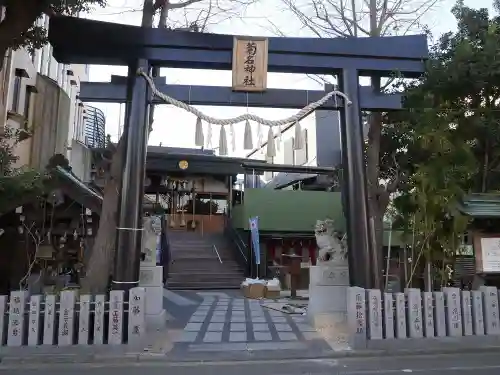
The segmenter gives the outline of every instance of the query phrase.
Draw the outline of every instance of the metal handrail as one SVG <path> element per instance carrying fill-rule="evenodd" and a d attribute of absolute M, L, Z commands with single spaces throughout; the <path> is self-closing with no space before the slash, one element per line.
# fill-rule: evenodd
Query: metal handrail
<path fill-rule="evenodd" d="M 216 246 L 217 245 L 213 244 L 213 248 L 221 264 L 223 263 L 223 262 L 220 256 Z"/>
<path fill-rule="evenodd" d="M 248 260 L 241 247 L 245 248 L 247 247 L 245 243 L 239 234 L 230 222 L 230 219 L 226 217 L 226 225 L 225 223 L 226 228 L 230 230 L 232 235 L 240 242 L 240 245 L 237 244 L 237 247 L 244 259 L 247 264 Z"/>

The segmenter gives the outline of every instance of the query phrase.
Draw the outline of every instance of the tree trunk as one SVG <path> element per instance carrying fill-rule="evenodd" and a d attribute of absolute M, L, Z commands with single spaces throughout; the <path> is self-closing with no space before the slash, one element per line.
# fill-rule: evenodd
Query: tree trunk
<path fill-rule="evenodd" d="M 81 286 L 83 291 L 93 294 L 98 293 L 104 293 L 108 290 L 109 278 L 112 273 L 113 261 L 114 260 L 118 205 L 120 195 L 119 190 L 120 186 L 124 145 L 124 137 L 121 138 L 113 156 L 110 172 L 106 179 L 103 195 L 103 201 L 98 230 L 90 256 L 86 260 L 85 268 L 86 272 L 86 276 L 82 279 Z"/>
<path fill-rule="evenodd" d="M 116 232 L 118 216 L 118 206 L 119 202 L 123 160 L 125 149 L 125 132 L 128 132 L 126 127 L 112 159 L 110 172 L 106 179 L 103 197 L 103 204 L 100 219 L 99 226 L 93 248 L 85 266 L 86 276 L 82 281 L 81 286 L 83 290 L 88 293 L 102 293 L 107 291 L 109 282 L 109 278 L 113 271 L 113 265 L 115 252 Z M 142 22 L 142 27 L 152 27 L 154 12 L 153 0 L 144 0 L 144 6 Z M 150 113 L 150 131 L 154 113 Z"/>
<path fill-rule="evenodd" d="M 382 280 L 383 256 L 382 252 L 383 246 L 383 218 L 389 202 L 389 197 L 387 192 L 382 192 L 379 182 L 380 170 L 380 148 L 382 125 L 382 115 L 379 113 L 371 113 L 369 119 L 368 145 L 367 150 L 367 188 L 369 215 L 372 220 L 374 234 L 371 239 L 371 247 L 374 252 L 373 256 L 377 258 L 374 264 L 378 265 L 378 278 L 380 285 L 374 286 L 380 288 L 383 286 Z M 377 86 L 375 83 L 375 90 Z"/>

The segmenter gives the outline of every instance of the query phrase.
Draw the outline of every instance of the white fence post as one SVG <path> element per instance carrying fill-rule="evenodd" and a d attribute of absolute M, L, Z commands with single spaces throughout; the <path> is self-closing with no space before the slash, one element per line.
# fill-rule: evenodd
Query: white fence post
<path fill-rule="evenodd" d="M 45 298 L 44 318 L 43 341 L 43 345 L 53 345 L 55 336 L 55 327 L 56 305 L 56 295 L 46 295 Z"/>
<path fill-rule="evenodd" d="M 25 311 L 27 296 L 29 294 L 25 291 L 13 291 L 10 295 L 9 318 L 8 330 L 7 345 L 10 346 L 22 346 L 23 344 L 24 333 L 25 323 Z"/>
<path fill-rule="evenodd" d="M 437 337 L 442 337 L 446 336 L 446 320 L 445 305 L 444 292 L 433 292 L 435 309 L 434 311 L 435 319 L 435 331 Z"/>
<path fill-rule="evenodd" d="M 34 295 L 30 297 L 29 312 L 28 337 L 28 346 L 36 346 L 39 344 L 40 334 L 40 324 L 41 302 L 41 295 Z"/>
<path fill-rule="evenodd" d="M 424 331 L 425 337 L 434 337 L 435 335 L 434 298 L 432 292 L 423 292 L 423 313 Z"/>
<path fill-rule="evenodd" d="M 348 287 L 347 292 L 347 313 L 349 332 L 350 330 L 354 345 L 366 345 L 367 336 L 366 297 L 366 293 L 365 289 L 358 287 Z"/>
<path fill-rule="evenodd" d="M 94 301 L 95 301 L 94 306 L 94 327 L 93 331 L 94 333 L 93 344 L 104 344 L 104 330 L 105 308 L 105 295 L 96 295 Z"/>
<path fill-rule="evenodd" d="M 141 287 L 137 287 L 131 289 L 129 293 L 129 303 L 128 326 L 128 343 L 132 343 L 136 342 L 144 335 L 145 331 L 145 289 Z"/>
<path fill-rule="evenodd" d="M 383 339 L 382 312 L 381 290 L 367 290 L 366 292 L 368 312 L 367 326 L 368 330 L 368 338 L 372 340 L 376 340 Z"/>
<path fill-rule="evenodd" d="M 400 339 L 407 338 L 407 327 L 405 295 L 402 293 L 395 293 L 395 305 L 396 311 L 395 309 L 396 323 L 396 338 Z"/>
<path fill-rule="evenodd" d="M 423 337 L 422 300 L 421 291 L 418 289 L 408 289 L 406 292 L 408 305 L 407 308 L 407 315 L 408 333 L 410 338 L 419 338 Z"/>
<path fill-rule="evenodd" d="M 110 292 L 109 310 L 108 323 L 108 344 L 113 345 L 119 345 L 123 343 L 123 318 L 124 296 L 124 290 L 114 290 Z"/>
<path fill-rule="evenodd" d="M 500 328 L 498 298 L 498 292 L 496 288 L 492 287 L 484 286 L 479 289 L 484 293 L 483 298 L 484 304 L 483 311 L 484 313 L 485 331 L 487 335 L 495 335 L 500 334 Z"/>
<path fill-rule="evenodd" d="M 66 346 L 74 344 L 74 317 L 76 296 L 75 291 L 71 290 L 66 290 L 61 292 L 60 297 L 59 320 L 59 325 L 58 346 Z"/>
<path fill-rule="evenodd" d="M 483 291 L 472 291 L 472 311 L 473 327 L 473 331 L 474 335 L 480 336 L 485 334 L 484 314 L 483 305 L 484 304 L 483 299 Z"/>
<path fill-rule="evenodd" d="M 462 314 L 460 292 L 459 288 L 443 288 L 446 304 L 446 319 L 447 335 L 454 337 L 463 335 L 462 327 Z"/>
<path fill-rule="evenodd" d="M 462 291 L 461 293 L 462 311 L 463 333 L 464 336 L 469 336 L 473 334 L 472 310 L 471 291 Z"/>
<path fill-rule="evenodd" d="M 90 322 L 89 318 L 90 314 L 91 295 L 81 295 L 79 301 L 79 313 L 78 336 L 78 344 L 83 345 L 89 345 L 89 332 Z"/>
<path fill-rule="evenodd" d="M 391 293 L 384 293 L 384 315 L 383 313 L 384 321 L 384 339 L 393 339 L 395 334 L 394 319 L 393 301 L 393 297 Z"/>

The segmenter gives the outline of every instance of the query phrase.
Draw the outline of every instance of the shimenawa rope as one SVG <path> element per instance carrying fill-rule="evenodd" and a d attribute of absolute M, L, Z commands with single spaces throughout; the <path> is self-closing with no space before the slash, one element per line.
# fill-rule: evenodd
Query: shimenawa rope
<path fill-rule="evenodd" d="M 268 120 L 256 115 L 248 113 L 231 118 L 223 119 L 215 118 L 205 114 L 196 108 L 190 105 L 169 96 L 159 91 L 154 83 L 153 78 L 148 75 L 141 68 L 136 73 L 145 79 L 152 91 L 157 97 L 166 102 L 193 114 L 197 117 L 195 142 L 197 146 L 204 146 L 204 141 L 203 130 L 201 120 L 206 121 L 209 125 L 207 141 L 210 145 L 212 133 L 210 125 L 218 125 L 222 126 L 219 138 L 219 155 L 227 155 L 227 141 L 224 126 L 230 126 L 245 121 L 245 149 L 253 149 L 252 134 L 249 120 L 255 121 L 259 124 L 270 127 L 268 134 L 268 156 L 272 157 L 275 156 L 273 127 L 279 127 L 279 136 L 281 133 L 281 126 L 295 122 L 295 142 L 294 149 L 303 149 L 302 131 L 299 122 L 303 117 L 320 107 L 333 97 L 340 97 L 344 99 L 346 105 L 351 105 L 352 103 L 346 94 L 337 90 L 330 91 L 317 101 L 310 103 L 295 114 L 286 118 L 278 120 Z M 234 150 L 234 133 L 232 130 L 232 144 Z"/>

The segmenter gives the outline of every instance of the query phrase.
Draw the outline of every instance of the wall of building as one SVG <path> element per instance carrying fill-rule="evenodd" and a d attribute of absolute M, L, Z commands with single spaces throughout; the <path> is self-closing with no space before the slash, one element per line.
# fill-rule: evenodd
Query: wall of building
<path fill-rule="evenodd" d="M 303 166 L 313 166 L 330 167 L 340 165 L 341 153 L 341 143 L 339 123 L 339 112 L 333 111 L 319 110 L 314 113 L 315 120 L 301 123 L 302 133 L 302 138 L 305 146 L 300 149 L 295 149 L 295 136 L 296 130 L 294 125 L 282 133 L 282 140 L 274 158 L 268 158 L 265 153 L 266 147 L 259 151 L 255 152 L 250 158 L 260 160 L 265 160 L 270 163 Z M 268 182 L 280 172 L 266 172 L 263 179 Z"/>
<path fill-rule="evenodd" d="M 71 149 L 71 162 L 72 172 L 82 181 L 86 183 L 91 182 L 91 172 L 92 168 L 91 161 L 91 150 L 87 146 L 76 140 L 72 140 Z"/>
<path fill-rule="evenodd" d="M 71 101 L 69 97 L 60 87 L 55 81 L 45 76 L 38 75 L 36 87 L 38 92 L 35 99 L 34 104 L 32 126 L 34 130 L 31 139 L 31 153 L 30 166 L 37 169 L 42 169 L 46 167 L 53 154 L 66 154 L 68 147 L 67 135 L 69 129 Z"/>
<path fill-rule="evenodd" d="M 301 123 L 302 137 L 304 145 L 301 149 L 294 149 L 296 128 L 293 126 L 282 133 L 281 142 L 277 139 L 275 140 L 276 152 L 276 156 L 271 158 L 266 155 L 266 146 L 250 155 L 250 159 L 257 160 L 264 160 L 270 164 L 303 165 L 307 165 L 316 166 L 316 127 L 313 121 L 306 123 Z M 262 179 L 267 182 L 273 178 L 278 172 L 265 172 Z"/>
<path fill-rule="evenodd" d="M 259 227 L 260 231 L 291 232 L 313 232 L 317 220 L 329 218 L 334 220 L 337 229 L 345 232 L 345 218 L 342 211 L 341 193 L 333 192 L 305 191 L 295 190 L 252 189 L 246 188 L 243 204 L 234 206 L 232 210 L 232 217 L 233 227 L 249 231 L 249 218 L 259 216 Z M 412 240 L 401 231 L 396 230 L 386 227 L 384 233 L 383 242 L 385 246 L 400 247 Z"/>
<path fill-rule="evenodd" d="M 32 55 L 25 49 L 11 51 L 0 75 L 0 124 L 4 124 L 10 127 L 32 133 L 43 131 L 45 141 L 50 132 L 43 127 L 54 127 L 54 123 L 48 123 L 56 117 L 58 129 L 51 142 L 57 145 L 56 150 L 62 153 L 69 159 L 71 164 L 81 163 L 81 155 L 77 155 L 72 161 L 72 143 L 74 139 L 83 142 L 85 139 L 83 130 L 84 116 L 83 104 L 77 98 L 80 82 L 88 79 L 88 66 L 59 64 L 52 56 L 52 49 L 51 45 L 46 45 Z M 16 167 L 27 166 L 40 167 L 40 163 L 46 158 L 39 156 L 32 158 L 33 147 L 37 147 L 31 137 L 17 144 L 15 151 L 19 158 Z M 58 88 L 47 100 L 51 103 L 44 106 L 62 112 L 56 114 L 34 109 L 46 99 L 41 93 L 36 93 L 38 84 L 46 79 L 52 82 L 52 86 Z M 39 25 L 48 27 L 49 17 L 43 16 L 37 21 Z M 57 95 L 57 106 L 55 99 Z"/>
<path fill-rule="evenodd" d="M 235 206 L 232 213 L 234 226 L 238 228 L 248 229 L 248 219 L 255 216 L 259 216 L 259 229 L 268 231 L 312 232 L 317 219 L 330 218 L 338 222 L 340 226 L 344 226 L 344 220 L 341 205 L 341 198 L 340 193 L 284 190 L 260 189 L 249 189 L 248 187 L 245 191 L 244 201 L 242 205 Z"/>
<path fill-rule="evenodd" d="M 295 126 L 289 127 L 282 135 L 282 140 L 274 158 L 270 158 L 266 156 L 266 146 L 251 155 L 250 159 L 265 160 L 270 163 L 303 166 L 335 167 L 341 164 L 342 148 L 341 143 L 340 120 L 340 111 L 318 110 L 314 112 L 315 121 L 301 123 L 305 147 L 296 150 L 294 146 L 295 140 Z M 263 179 L 268 182 L 280 172 L 266 172 Z M 365 121 L 363 131 L 366 139 L 369 127 Z"/>

